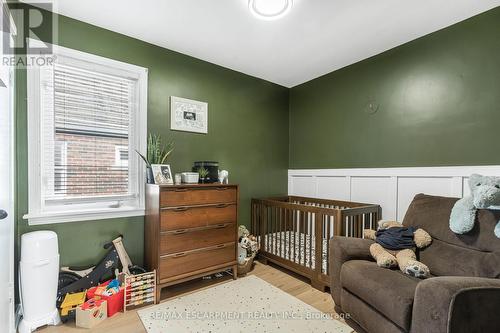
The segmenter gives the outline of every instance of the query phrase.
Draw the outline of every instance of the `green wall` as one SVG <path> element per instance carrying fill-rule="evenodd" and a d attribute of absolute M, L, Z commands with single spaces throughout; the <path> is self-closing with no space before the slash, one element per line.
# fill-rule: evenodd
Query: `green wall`
<path fill-rule="evenodd" d="M 194 160 L 216 160 L 230 172 L 230 180 L 241 185 L 240 222 L 248 225 L 250 197 L 261 197 L 286 193 L 288 168 L 381 167 L 500 164 L 500 155 L 495 154 L 500 113 L 500 7 L 458 24 L 288 90 L 282 87 L 106 30 L 65 17 L 59 16 L 59 44 L 72 48 L 149 68 L 148 129 L 176 142 L 176 149 L 170 161 L 174 172 L 189 170 Z M 22 217 L 27 211 L 26 72 L 17 70 L 17 198 L 18 234 L 38 229 L 55 230 L 59 235 L 62 264 L 82 264 L 95 262 L 103 253 L 102 244 L 121 233 L 133 261 L 142 263 L 143 235 L 143 218 L 132 218 L 69 223 L 30 227 Z M 169 131 L 169 99 L 171 95 L 209 102 L 209 135 Z M 366 111 L 369 103 L 379 104 L 379 111 L 373 115 Z"/>
<path fill-rule="evenodd" d="M 149 68 L 148 130 L 175 141 L 175 151 L 169 161 L 174 172 L 190 170 L 194 160 L 215 160 L 220 162 L 220 166 L 230 172 L 230 182 L 240 184 L 240 223 L 248 224 L 250 219 L 250 198 L 285 194 L 287 189 L 288 147 L 288 114 L 289 92 L 286 88 L 177 53 L 122 35 L 59 15 L 59 45 Z M 18 239 L 22 233 L 40 229 L 53 230 L 58 233 L 62 264 L 82 264 L 93 263 L 103 255 L 102 245 L 119 234 L 124 234 L 126 248 L 134 262 L 143 263 L 143 218 L 131 218 L 57 224 L 30 227 L 22 217 L 28 210 L 26 87 L 26 72 L 18 69 L 17 76 L 16 116 L 17 142 L 17 229 Z M 169 99 L 171 95 L 209 102 L 209 131 L 208 135 L 170 131 L 169 110 Z"/>
<path fill-rule="evenodd" d="M 500 164 L 497 146 L 500 128 L 500 7 L 381 54 L 293 88 L 290 94 L 290 168 L 332 168 L 461 165 Z M 379 111 L 373 115 L 366 112 L 368 103 L 379 104 Z"/>

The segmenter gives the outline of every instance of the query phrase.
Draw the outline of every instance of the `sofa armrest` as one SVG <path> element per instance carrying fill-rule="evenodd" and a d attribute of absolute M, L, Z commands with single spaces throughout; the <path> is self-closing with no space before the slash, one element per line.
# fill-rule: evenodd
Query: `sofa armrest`
<path fill-rule="evenodd" d="M 370 245 L 374 243 L 372 240 L 358 238 L 335 236 L 330 239 L 329 248 L 329 272 L 331 283 L 330 290 L 336 306 L 341 307 L 340 298 L 341 290 L 342 288 L 340 280 L 340 273 L 343 263 L 350 260 L 373 260 L 369 249 Z"/>
<path fill-rule="evenodd" d="M 500 317 L 497 312 L 500 307 L 500 279 L 495 279 L 472 277 L 436 277 L 420 282 L 417 286 L 414 300 L 411 333 L 435 333 L 450 332 L 454 333 L 469 332 L 492 332 L 497 330 L 500 325 Z"/>

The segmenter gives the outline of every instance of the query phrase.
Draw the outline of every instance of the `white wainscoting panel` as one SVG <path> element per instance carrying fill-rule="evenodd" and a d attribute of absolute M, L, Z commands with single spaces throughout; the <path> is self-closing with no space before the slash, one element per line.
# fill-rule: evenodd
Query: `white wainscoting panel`
<path fill-rule="evenodd" d="M 347 201 L 350 200 L 350 182 L 348 177 L 317 177 L 316 182 L 316 194 L 317 198 L 328 199 L 334 197 L 339 200 L 343 200 Z"/>
<path fill-rule="evenodd" d="M 470 193 L 471 192 L 470 189 L 468 181 L 469 181 L 469 177 L 464 177 L 462 180 L 463 196 L 468 196 Z"/>
<path fill-rule="evenodd" d="M 455 184 L 455 177 L 398 177 L 397 204 L 397 220 L 402 221 L 408 207 L 416 194 L 421 193 L 432 195 L 452 197 L 461 197 L 462 195 L 461 190 L 457 191 Z M 459 180 L 460 190 L 462 185 L 462 178 L 458 178 Z"/>
<path fill-rule="evenodd" d="M 379 204 L 382 208 L 382 212 L 391 210 L 393 205 L 395 193 L 394 188 L 394 181 L 392 177 L 363 177 L 355 176 L 351 178 L 351 196 L 349 201 L 368 203 L 374 203 Z"/>
<path fill-rule="evenodd" d="M 300 193 L 298 195 L 306 197 L 315 197 L 317 196 L 316 189 L 316 181 L 311 181 L 311 177 L 307 177 L 297 176 L 298 177 L 294 177 L 294 181 L 293 182 L 296 193 Z"/>
<path fill-rule="evenodd" d="M 469 194 L 468 177 L 474 173 L 482 174 L 488 176 L 500 176 L 500 166 L 463 166 L 459 167 L 428 167 L 394 168 L 342 169 L 314 169 L 288 170 L 288 194 L 291 195 L 352 201 L 379 204 L 382 208 L 382 215 L 384 219 L 394 219 L 400 221 L 404 218 L 406 211 L 414 196 L 419 193 L 434 195 L 454 197 L 462 197 Z"/>

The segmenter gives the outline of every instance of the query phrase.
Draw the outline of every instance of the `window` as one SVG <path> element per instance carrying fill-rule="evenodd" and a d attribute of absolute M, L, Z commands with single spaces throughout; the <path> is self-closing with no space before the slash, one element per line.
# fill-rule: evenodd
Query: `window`
<path fill-rule="evenodd" d="M 63 141 L 55 141 L 54 164 L 54 189 L 53 187 L 54 194 L 66 194 L 67 169 L 66 167 L 67 161 L 67 143 L 69 142 Z"/>
<path fill-rule="evenodd" d="M 70 49 L 54 46 L 55 61 L 53 65 L 28 69 L 28 84 L 29 198 L 29 213 L 25 216 L 31 224 L 39 224 L 144 215 L 144 167 L 135 150 L 146 152 L 147 69 Z"/>
<path fill-rule="evenodd" d="M 124 167 L 128 166 L 128 159 L 129 151 L 127 146 L 115 146 L 115 166 L 118 167 Z"/>

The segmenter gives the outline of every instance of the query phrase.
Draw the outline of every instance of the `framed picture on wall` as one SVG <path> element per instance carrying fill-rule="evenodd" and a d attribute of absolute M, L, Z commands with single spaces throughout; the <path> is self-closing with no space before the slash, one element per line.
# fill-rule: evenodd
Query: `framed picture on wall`
<path fill-rule="evenodd" d="M 153 164 L 151 165 L 155 184 L 165 185 L 171 185 L 174 183 L 170 166 L 171 165 Z"/>
<path fill-rule="evenodd" d="M 208 134 L 208 103 L 188 99 L 172 96 L 171 97 L 170 109 L 171 117 L 171 129 L 174 130 Z"/>

